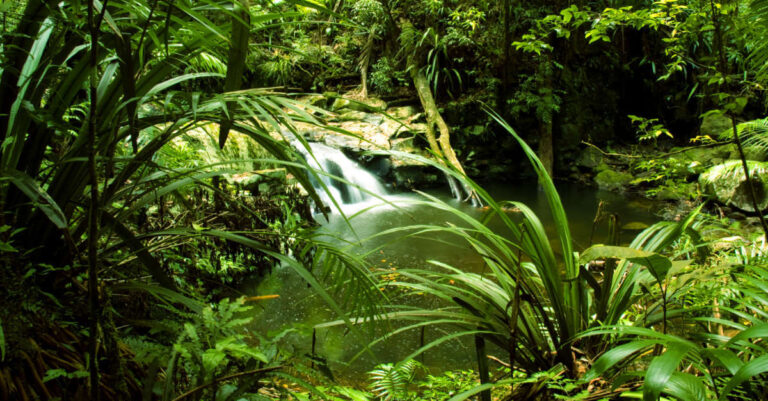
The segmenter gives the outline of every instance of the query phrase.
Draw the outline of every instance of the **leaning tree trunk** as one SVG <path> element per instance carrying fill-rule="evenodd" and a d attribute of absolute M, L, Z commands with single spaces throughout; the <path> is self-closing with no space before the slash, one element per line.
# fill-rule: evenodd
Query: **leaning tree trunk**
<path fill-rule="evenodd" d="M 457 171 L 466 176 L 466 174 L 457 156 L 450 143 L 450 129 L 439 112 L 427 78 L 422 70 L 418 66 L 413 56 L 408 56 L 408 63 L 409 71 L 423 108 L 425 110 L 427 122 L 427 129 L 426 136 L 431 149 L 439 157 L 441 157 Z M 476 191 L 467 185 L 463 184 L 462 186 L 466 196 L 465 200 L 471 200 L 473 204 L 479 205 L 481 203 Z M 435 126 L 439 132 L 439 137 L 436 137 Z"/>
<path fill-rule="evenodd" d="M 367 77 L 370 64 L 375 36 L 375 27 L 371 27 L 370 31 L 359 62 L 359 66 L 361 75 L 361 95 L 364 99 L 368 97 L 368 92 Z"/>

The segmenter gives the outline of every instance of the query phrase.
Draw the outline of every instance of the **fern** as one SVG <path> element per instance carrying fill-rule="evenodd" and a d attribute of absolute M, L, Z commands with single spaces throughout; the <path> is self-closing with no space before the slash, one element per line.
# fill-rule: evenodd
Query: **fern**
<path fill-rule="evenodd" d="M 729 160 L 722 164 L 713 167 L 700 177 L 700 181 L 705 184 L 713 184 L 727 180 L 731 181 L 734 180 L 744 180 L 744 174 L 743 167 L 740 160 Z M 751 177 L 763 176 L 768 173 L 768 164 L 760 162 L 749 160 L 747 164 L 749 171 Z"/>
<path fill-rule="evenodd" d="M 763 156 L 768 155 L 768 118 L 744 122 L 737 125 L 737 130 L 743 146 L 746 150 L 756 152 Z M 733 133 L 732 129 L 727 129 L 720 134 L 720 140 L 733 140 Z"/>
<path fill-rule="evenodd" d="M 401 400 L 407 397 L 408 391 L 407 387 L 413 380 L 417 371 L 422 365 L 416 361 L 411 359 L 399 363 L 394 365 L 390 363 L 378 365 L 375 370 L 369 372 L 372 383 L 370 387 L 376 396 L 385 401 L 397 400 Z"/>

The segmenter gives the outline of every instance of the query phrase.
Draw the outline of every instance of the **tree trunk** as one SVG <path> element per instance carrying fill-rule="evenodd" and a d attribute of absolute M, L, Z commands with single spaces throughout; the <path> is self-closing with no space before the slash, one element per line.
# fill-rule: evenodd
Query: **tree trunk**
<path fill-rule="evenodd" d="M 547 96 L 546 101 L 548 110 L 542 115 L 539 115 L 539 138 L 538 155 L 549 176 L 553 178 L 554 151 L 553 146 L 553 130 L 554 110 L 553 106 L 554 100 L 554 95 L 552 63 L 552 59 L 547 57 L 541 71 L 545 74 L 544 81 L 544 90 Z"/>
<path fill-rule="evenodd" d="M 423 71 L 419 67 L 415 61 L 413 56 L 408 56 L 408 68 L 416 89 L 423 108 L 425 110 L 427 122 L 427 129 L 426 136 L 431 149 L 437 156 L 442 158 L 452 167 L 463 175 L 467 175 L 450 143 L 450 130 L 447 124 L 439 112 L 430 87 L 429 82 Z M 471 200 L 473 204 L 480 204 L 480 199 L 473 189 L 466 185 L 462 185 L 466 196 L 466 200 Z M 435 126 L 439 132 L 439 137 L 436 137 Z"/>
<path fill-rule="evenodd" d="M 364 99 L 368 97 L 367 76 L 370 64 L 375 36 L 375 27 L 371 27 L 366 43 L 363 49 L 363 53 L 360 59 L 359 65 L 361 76 L 361 95 Z"/>
<path fill-rule="evenodd" d="M 538 151 L 538 156 L 542 163 L 547 173 L 551 177 L 553 177 L 553 166 L 554 162 L 553 149 L 553 136 L 552 131 L 553 125 L 551 119 L 548 121 L 540 121 L 540 131 Z"/>

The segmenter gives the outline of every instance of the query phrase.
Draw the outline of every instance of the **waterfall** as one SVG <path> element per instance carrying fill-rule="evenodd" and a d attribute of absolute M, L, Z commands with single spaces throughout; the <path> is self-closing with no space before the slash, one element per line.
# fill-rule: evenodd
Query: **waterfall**
<path fill-rule="evenodd" d="M 375 195 L 381 197 L 386 195 L 387 191 L 376 176 L 363 168 L 357 163 L 351 160 L 340 150 L 321 143 L 309 142 L 309 152 L 302 144 L 296 143 L 294 147 L 301 153 L 311 168 L 316 170 L 316 174 L 309 174 L 310 180 L 322 202 L 330 208 L 334 205 L 331 196 L 340 205 L 348 205 L 360 203 L 369 200 L 376 199 Z"/>

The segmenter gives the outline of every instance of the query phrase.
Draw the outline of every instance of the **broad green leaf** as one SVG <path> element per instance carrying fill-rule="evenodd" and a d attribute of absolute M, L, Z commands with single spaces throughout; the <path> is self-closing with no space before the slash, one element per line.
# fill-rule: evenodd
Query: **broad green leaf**
<path fill-rule="evenodd" d="M 589 248 L 582 253 L 580 260 L 581 264 L 594 260 L 611 258 L 624 259 L 647 267 L 649 271 L 657 281 L 662 282 L 666 277 L 667 273 L 673 265 L 669 258 L 655 253 L 627 247 L 598 245 Z"/>
<path fill-rule="evenodd" d="M 8 169 L 0 173 L 0 176 L 8 177 L 12 183 L 30 199 L 32 203 L 36 205 L 58 229 L 66 229 L 68 225 L 66 217 L 58 205 L 47 192 L 42 189 L 39 184 L 26 174 L 20 171 L 11 169 Z"/>
<path fill-rule="evenodd" d="M 654 358 L 651 362 L 646 372 L 645 380 L 643 386 L 643 401 L 657 401 L 660 395 L 665 389 L 672 376 L 691 347 L 678 343 L 672 344 L 668 344 L 667 348 L 662 355 Z"/>
<path fill-rule="evenodd" d="M 659 342 L 655 340 L 634 340 L 634 341 L 614 347 L 607 351 L 595 361 L 590 371 L 583 378 L 584 381 L 590 381 L 600 376 L 609 369 L 624 361 L 633 354 L 653 346 Z"/>

